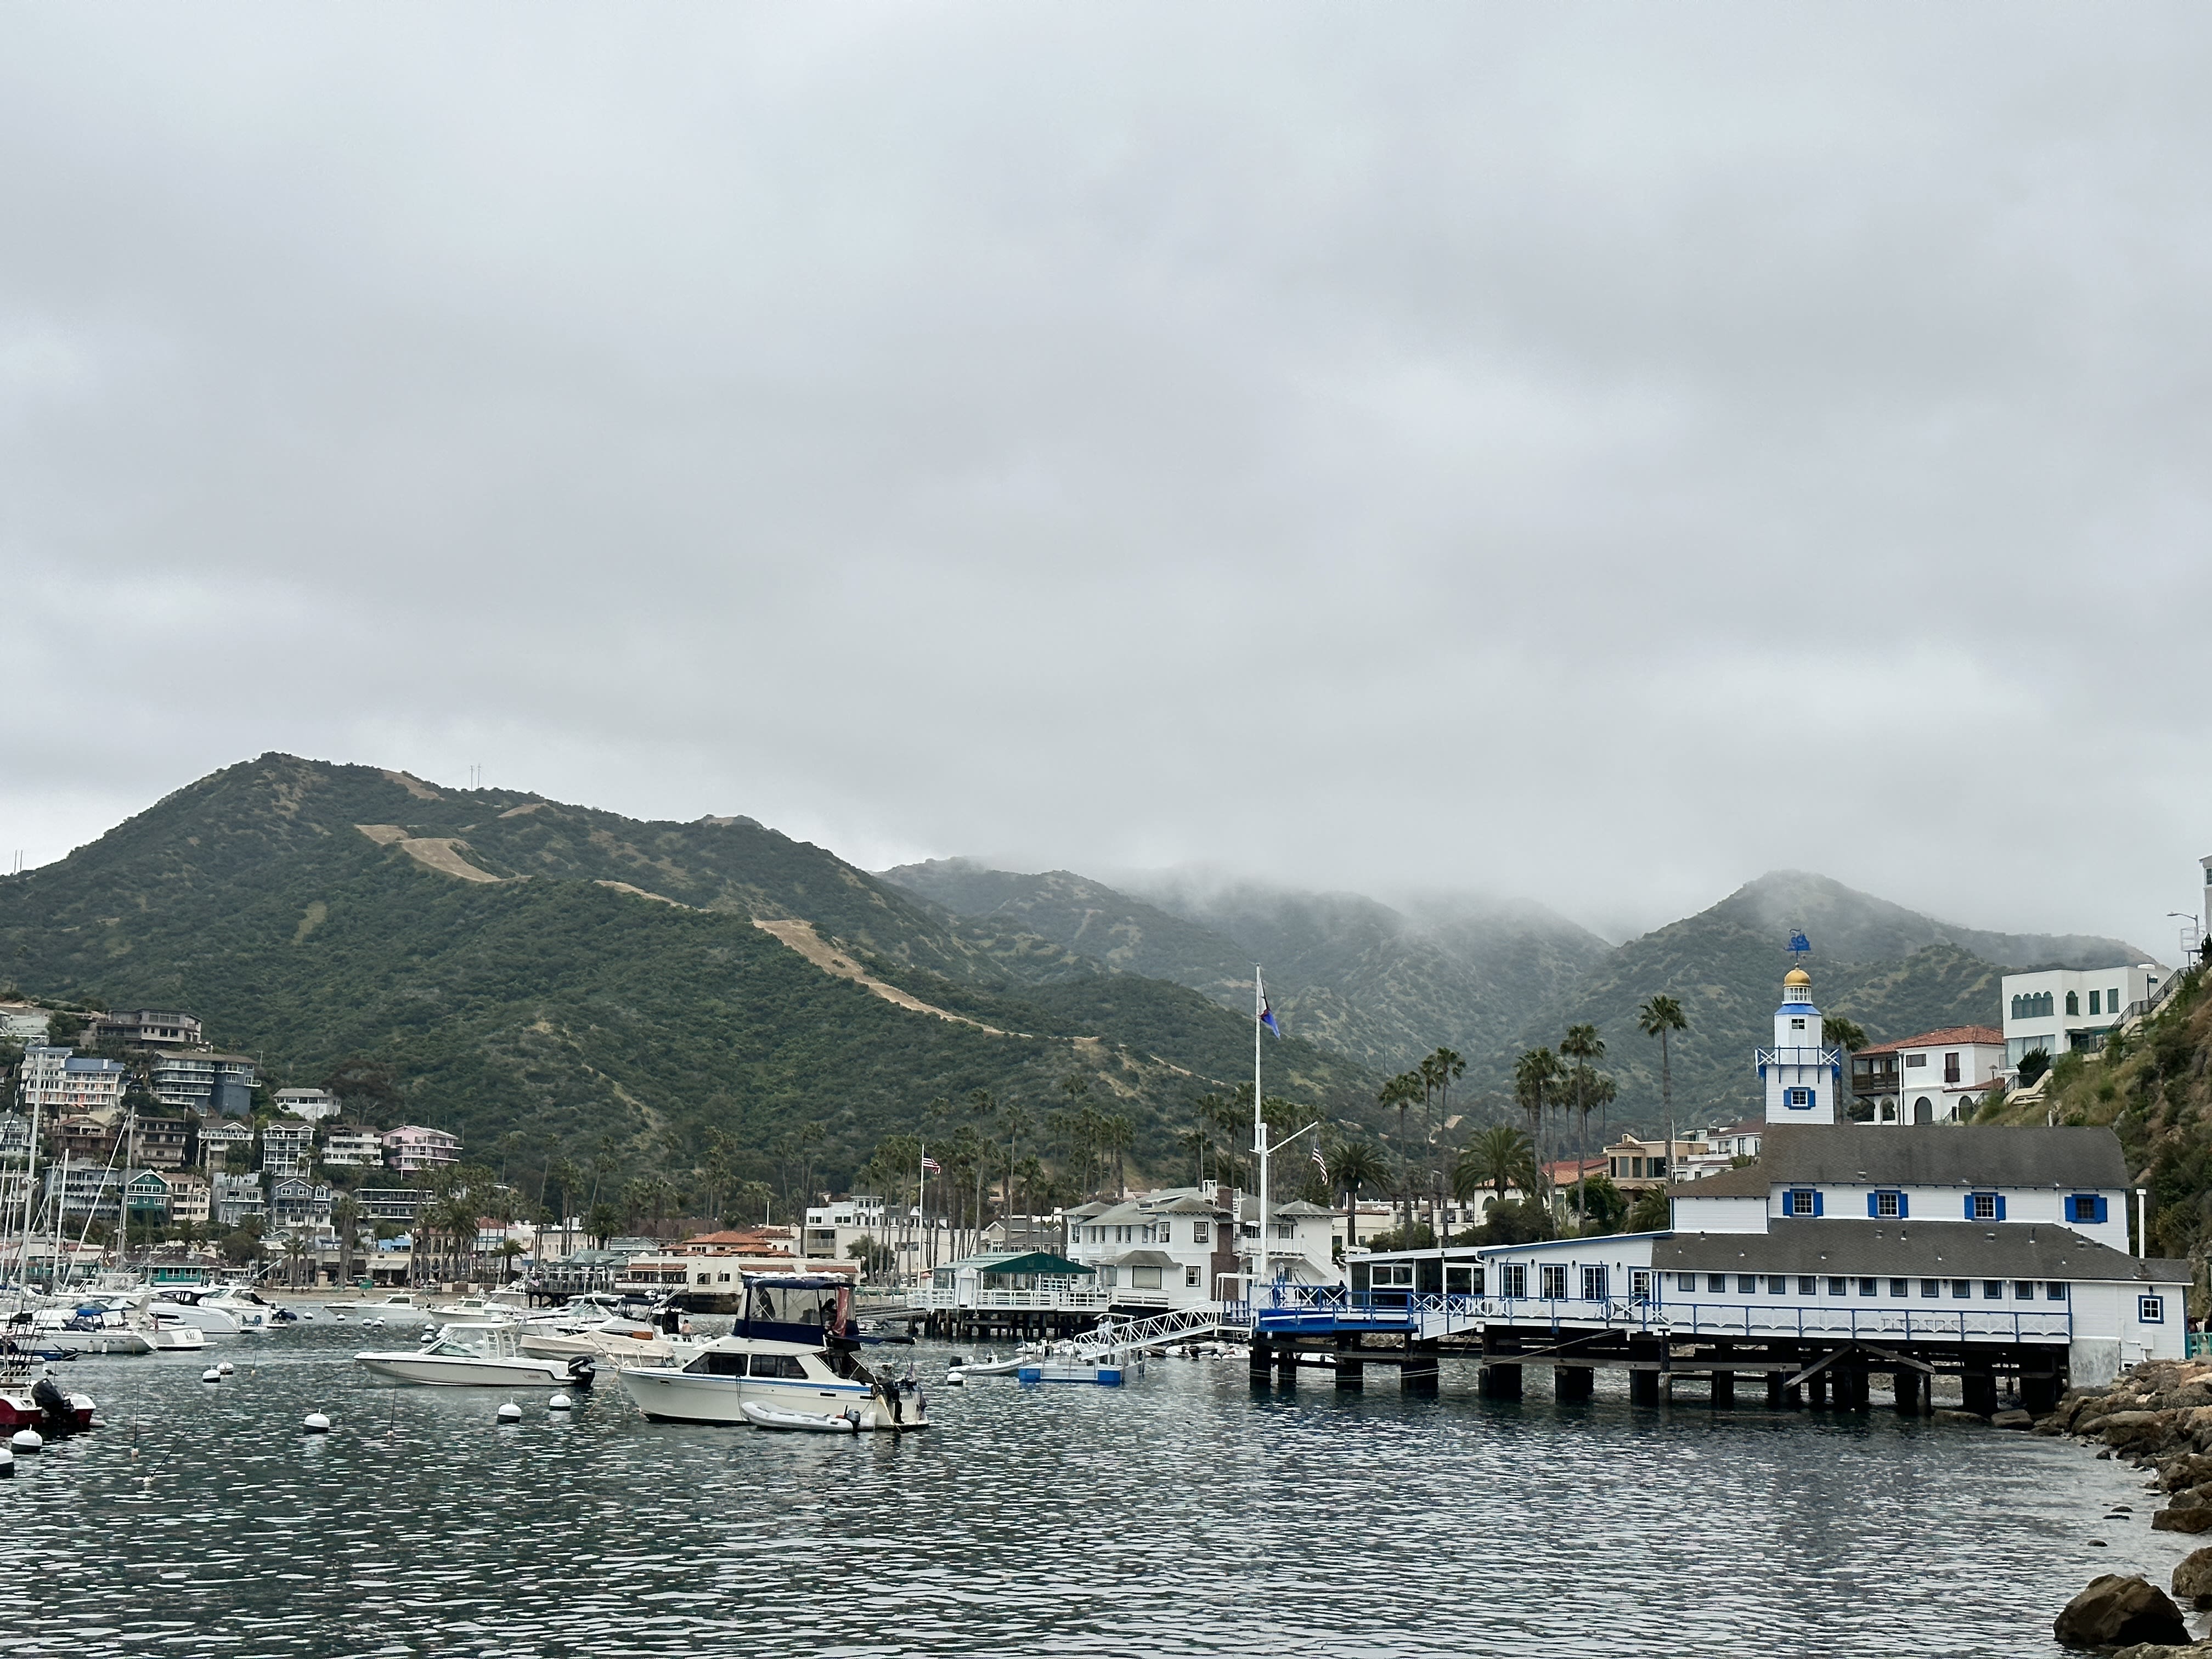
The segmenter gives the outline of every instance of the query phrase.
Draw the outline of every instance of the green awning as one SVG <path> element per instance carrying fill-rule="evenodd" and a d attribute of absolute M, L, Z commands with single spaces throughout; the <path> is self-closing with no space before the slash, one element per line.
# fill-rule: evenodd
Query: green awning
<path fill-rule="evenodd" d="M 1048 1251 L 1036 1251 L 995 1259 L 980 1258 L 974 1264 L 987 1276 L 1020 1274 L 1026 1275 L 1063 1277 L 1094 1274 L 1095 1269 Z"/>

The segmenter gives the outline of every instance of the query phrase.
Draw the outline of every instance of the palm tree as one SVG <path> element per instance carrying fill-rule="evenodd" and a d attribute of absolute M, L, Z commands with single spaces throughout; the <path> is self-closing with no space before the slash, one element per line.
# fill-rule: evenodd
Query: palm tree
<path fill-rule="evenodd" d="M 1826 1015 L 1822 1018 L 1822 1045 L 1844 1049 L 1848 1072 L 1850 1057 L 1868 1046 L 1868 1037 L 1863 1029 L 1848 1018 L 1837 1015 Z"/>
<path fill-rule="evenodd" d="M 1525 1051 L 1516 1060 L 1514 1073 L 1514 1086 L 1516 1103 L 1530 1120 L 1530 1138 L 1538 1158 L 1538 1188 L 1544 1188 L 1542 1136 L 1544 1115 L 1562 1072 L 1559 1059 L 1547 1046 Z"/>
<path fill-rule="evenodd" d="M 1583 1023 L 1570 1026 L 1558 1049 L 1560 1055 L 1576 1062 L 1569 1074 L 1571 1106 L 1578 1113 L 1580 1133 L 1577 1143 L 1577 1213 L 1586 1213 L 1586 1191 L 1583 1165 L 1588 1160 L 1587 1120 L 1594 1103 L 1592 1097 L 1595 1075 L 1590 1063 L 1604 1055 L 1607 1047 L 1594 1024 Z"/>
<path fill-rule="evenodd" d="M 1463 1150 L 1453 1170 L 1452 1188 L 1454 1197 L 1463 1204 L 1473 1200 L 1486 1185 L 1501 1201 L 1510 1188 L 1518 1184 L 1524 1192 L 1533 1192 L 1535 1185 L 1535 1161 L 1534 1150 L 1526 1133 L 1509 1125 L 1496 1125 L 1486 1130 Z"/>
<path fill-rule="evenodd" d="M 1671 1105 L 1671 1079 L 1668 1034 L 1686 1030 L 1686 1023 L 1679 1002 L 1670 995 L 1655 994 L 1645 1001 L 1638 1011 L 1638 1029 L 1646 1036 L 1657 1037 L 1662 1047 L 1662 1103 L 1668 1127 L 1667 1170 L 1670 1181 L 1674 1176 L 1675 1130 Z"/>
<path fill-rule="evenodd" d="M 1370 1144 L 1361 1140 L 1340 1146 L 1330 1173 L 1346 1194 L 1347 1247 L 1357 1245 L 1357 1208 L 1359 1193 L 1364 1187 L 1385 1185 L 1389 1178 L 1388 1166 L 1381 1153 Z"/>
<path fill-rule="evenodd" d="M 1407 1156 L 1406 1114 L 1414 1100 L 1426 1098 L 1427 1089 L 1419 1072 L 1408 1072 L 1389 1078 L 1378 1092 L 1376 1103 L 1387 1109 L 1395 1106 L 1398 1114 L 1398 1144 L 1401 1178 L 1410 1169 L 1412 1160 Z M 1401 1225 L 1410 1229 L 1412 1208 L 1409 1189 L 1401 1194 L 1404 1212 Z"/>
<path fill-rule="evenodd" d="M 352 1261 L 362 1217 L 362 1205 L 351 1193 L 341 1193 L 333 1199 L 331 1212 L 331 1222 L 337 1237 L 338 1260 L 338 1280 L 341 1285 L 349 1284 L 352 1278 Z"/>

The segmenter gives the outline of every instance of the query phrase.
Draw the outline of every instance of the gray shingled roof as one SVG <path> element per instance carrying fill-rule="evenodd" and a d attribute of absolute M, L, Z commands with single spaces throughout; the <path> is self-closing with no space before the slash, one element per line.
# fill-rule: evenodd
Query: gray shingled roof
<path fill-rule="evenodd" d="M 2118 1140 L 2110 1128 L 2067 1127 L 1798 1125 L 1776 1124 L 1766 1130 L 1758 1164 L 1668 1188 L 1669 1196 L 1717 1198 L 1759 1194 L 1788 1184 L 2040 1188 L 2083 1190 L 2123 1188 L 2130 1184 Z"/>
<path fill-rule="evenodd" d="M 2138 1260 L 2055 1224 L 1972 1224 L 1956 1221 L 1920 1223 L 1856 1219 L 1776 1220 L 1766 1233 L 1681 1232 L 1661 1237 L 1654 1241 L 1652 1265 L 1660 1270 L 2044 1280 L 2188 1284 L 2193 1275 L 2186 1261 Z"/>

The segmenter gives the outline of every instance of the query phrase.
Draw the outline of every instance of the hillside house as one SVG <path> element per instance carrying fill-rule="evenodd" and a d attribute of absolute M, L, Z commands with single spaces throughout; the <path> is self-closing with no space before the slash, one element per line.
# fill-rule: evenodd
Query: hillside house
<path fill-rule="evenodd" d="M 421 1126 L 406 1125 L 385 1133 L 381 1138 L 386 1164 L 404 1175 L 432 1170 L 458 1163 L 462 1146 L 459 1138 L 448 1133 Z"/>
<path fill-rule="evenodd" d="M 327 1167 L 356 1168 L 382 1167 L 384 1160 L 383 1136 L 373 1128 L 333 1124 L 325 1129 L 319 1160 Z"/>
<path fill-rule="evenodd" d="M 118 1060 L 79 1054 L 73 1048 L 37 1045 L 27 1048 L 17 1073 L 20 1104 L 26 1112 L 36 1109 L 50 1120 L 64 1113 L 108 1114 L 118 1109 L 128 1077 L 128 1068 Z"/>
<path fill-rule="evenodd" d="M 261 1162 L 264 1173 L 273 1178 L 298 1177 L 312 1173 L 313 1126 L 296 1120 L 277 1119 L 265 1124 L 261 1132 Z"/>
<path fill-rule="evenodd" d="M 153 1094 L 165 1104 L 185 1109 L 208 1118 L 247 1116 L 252 1110 L 252 1093 L 258 1079 L 255 1063 L 250 1057 L 194 1049 L 161 1053 L 153 1061 L 151 1084 Z"/>

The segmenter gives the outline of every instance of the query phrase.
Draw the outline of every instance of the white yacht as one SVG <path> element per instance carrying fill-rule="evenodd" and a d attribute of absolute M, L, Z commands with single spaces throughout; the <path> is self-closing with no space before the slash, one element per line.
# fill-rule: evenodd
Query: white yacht
<path fill-rule="evenodd" d="M 520 1352 L 512 1323 L 446 1324 L 417 1349 L 369 1351 L 355 1353 L 355 1363 L 380 1376 L 404 1383 L 445 1386 L 589 1388 L 593 1369 L 588 1355 L 555 1358 L 533 1357 Z"/>
<path fill-rule="evenodd" d="M 917 1388 L 908 1395 L 898 1383 L 877 1377 L 858 1358 L 859 1340 L 850 1334 L 850 1281 L 838 1275 L 745 1275 L 743 1306 L 732 1334 L 706 1341 L 684 1363 L 622 1367 L 621 1381 L 641 1410 L 651 1419 L 729 1425 L 751 1423 L 746 1407 L 852 1419 L 860 1430 L 926 1428 L 927 1403 Z"/>

